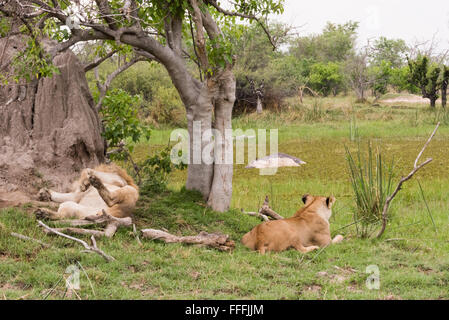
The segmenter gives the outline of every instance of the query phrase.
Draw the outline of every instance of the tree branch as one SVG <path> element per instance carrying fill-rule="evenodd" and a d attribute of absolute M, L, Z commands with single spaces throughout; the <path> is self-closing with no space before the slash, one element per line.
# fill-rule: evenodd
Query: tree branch
<path fill-rule="evenodd" d="M 235 16 L 240 17 L 251 20 L 255 20 L 262 28 L 268 37 L 272 46 L 274 51 L 277 48 L 275 43 L 272 38 L 271 35 L 266 27 L 257 16 L 231 11 L 226 10 L 218 5 L 218 3 L 214 0 L 206 0 L 207 3 L 211 5 L 219 12 L 225 15 L 230 16 Z"/>
<path fill-rule="evenodd" d="M 140 61 L 146 61 L 147 59 L 148 58 L 141 56 L 137 56 L 139 57 L 135 57 L 128 62 L 121 66 L 116 70 L 109 75 L 108 76 L 104 84 L 99 83 L 99 78 L 97 69 L 96 68 L 95 73 L 97 80 L 97 86 L 99 90 L 100 94 L 98 102 L 95 108 L 96 108 L 97 112 L 101 110 L 103 101 L 110 86 L 112 82 L 118 75 L 126 70 L 136 63 Z"/>
<path fill-rule="evenodd" d="M 418 165 L 419 160 L 425 150 L 434 136 L 440 125 L 439 122 L 430 137 L 427 141 L 415 160 L 413 169 L 406 177 L 402 177 L 393 193 L 386 199 L 382 213 L 382 226 L 376 238 L 380 238 L 383 234 L 385 230 L 388 221 L 387 217 L 389 206 L 392 201 L 399 191 L 401 190 L 403 183 L 411 179 L 414 175 L 416 173 L 422 168 L 426 165 L 433 161 L 433 159 L 429 158 L 422 163 Z"/>
<path fill-rule="evenodd" d="M 38 220 L 38 224 L 45 229 L 52 233 L 65 238 L 79 243 L 88 251 L 94 252 L 100 255 L 108 262 L 114 261 L 115 260 L 113 257 L 106 254 L 101 250 L 97 247 L 95 239 L 93 235 L 92 235 L 91 239 L 92 243 L 92 246 L 90 246 L 84 241 L 80 239 L 67 235 L 52 228 L 51 228 L 42 222 L 42 221 Z"/>
<path fill-rule="evenodd" d="M 87 72 L 93 69 L 102 63 L 106 60 L 114 55 L 118 50 L 113 50 L 103 57 L 101 57 L 94 61 L 85 65 L 84 68 L 84 72 Z"/>

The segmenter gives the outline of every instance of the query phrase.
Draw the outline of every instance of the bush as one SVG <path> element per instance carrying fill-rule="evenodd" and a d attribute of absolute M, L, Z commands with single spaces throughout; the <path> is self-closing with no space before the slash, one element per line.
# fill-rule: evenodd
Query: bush
<path fill-rule="evenodd" d="M 188 166 L 182 163 L 178 164 L 173 164 L 170 157 L 170 147 L 167 148 L 143 161 L 139 166 L 140 167 L 141 181 L 141 191 L 144 193 L 159 193 L 165 190 L 167 183 L 169 174 L 175 169 L 183 170 Z"/>
<path fill-rule="evenodd" d="M 378 149 L 374 155 L 371 143 L 369 141 L 368 146 L 368 156 L 364 158 L 359 144 L 355 159 L 347 147 L 345 147 L 350 174 L 350 177 L 355 199 L 354 222 L 357 228 L 357 235 L 363 238 L 367 238 L 371 236 L 377 226 L 381 221 L 383 208 L 387 197 L 391 193 L 394 165 L 393 160 L 388 167 L 384 163 L 382 154 Z"/>
<path fill-rule="evenodd" d="M 139 96 L 132 96 L 120 89 L 113 89 L 108 92 L 104 99 L 102 108 L 100 112 L 101 116 L 102 116 L 104 129 L 103 135 L 106 140 L 109 147 L 118 147 L 122 141 L 127 142 L 127 147 L 131 153 L 132 152 L 133 144 L 137 143 L 142 138 L 150 139 L 151 131 L 149 127 L 141 123 L 138 116 L 137 107 L 141 100 Z"/>
<path fill-rule="evenodd" d="M 341 69 L 341 65 L 337 63 L 333 62 L 324 63 L 320 62 L 312 65 L 310 72 L 309 82 L 312 89 L 321 93 L 322 95 L 327 96 L 332 93 L 335 97 L 343 86 L 344 81 L 344 77 Z"/>

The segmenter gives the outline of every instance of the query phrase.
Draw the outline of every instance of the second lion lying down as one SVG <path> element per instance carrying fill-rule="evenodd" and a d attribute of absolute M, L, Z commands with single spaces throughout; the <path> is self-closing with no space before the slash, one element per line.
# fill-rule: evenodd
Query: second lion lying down
<path fill-rule="evenodd" d="M 332 239 L 330 234 L 329 219 L 332 214 L 331 208 L 336 201 L 334 197 L 317 197 L 306 194 L 302 199 L 305 205 L 292 217 L 287 219 L 270 221 L 265 222 L 257 226 L 243 236 L 242 243 L 250 249 L 259 251 L 262 255 L 267 251 L 274 251 L 278 252 L 293 248 L 301 252 L 306 253 L 326 246 L 332 243 L 336 243 L 343 240 L 343 236 L 339 235 Z"/>
<path fill-rule="evenodd" d="M 71 218 L 82 219 L 95 215 L 101 215 L 103 210 L 108 214 L 118 218 L 122 218 L 130 216 L 135 207 L 139 195 L 139 191 L 138 187 L 130 176 L 123 169 L 113 164 L 108 165 L 101 165 L 93 169 L 84 169 L 79 179 L 73 183 L 72 192 L 68 193 L 61 193 L 51 190 L 45 189 L 41 189 L 39 193 L 40 200 L 61 203 L 57 212 L 43 208 L 39 209 L 35 212 L 37 219 L 73 219 Z"/>

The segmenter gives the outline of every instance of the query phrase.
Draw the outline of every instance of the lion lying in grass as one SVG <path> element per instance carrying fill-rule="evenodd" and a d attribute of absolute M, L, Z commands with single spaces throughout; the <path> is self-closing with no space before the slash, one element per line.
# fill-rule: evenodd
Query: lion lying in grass
<path fill-rule="evenodd" d="M 84 169 L 79 179 L 73 183 L 72 192 L 68 193 L 60 193 L 52 190 L 42 189 L 39 192 L 39 200 L 44 201 L 53 201 L 61 204 L 57 212 L 43 208 L 36 210 L 35 214 L 38 219 L 83 219 L 90 216 L 97 215 L 102 215 L 102 209 L 108 214 L 118 218 L 122 218 L 130 216 L 135 207 L 139 195 L 139 191 L 138 187 L 130 176 L 123 169 L 113 164 L 108 165 L 101 165 L 93 169 Z"/>
<path fill-rule="evenodd" d="M 287 219 L 270 221 L 265 222 L 257 226 L 243 236 L 242 243 L 250 249 L 259 251 L 262 255 L 267 251 L 274 251 L 278 252 L 293 248 L 301 252 L 306 253 L 326 246 L 332 243 L 337 243 L 343 240 L 343 236 L 338 235 L 332 240 L 330 233 L 329 220 L 332 214 L 331 208 L 336 201 L 334 197 L 316 197 L 306 194 L 302 199 L 305 205 L 292 217 Z"/>

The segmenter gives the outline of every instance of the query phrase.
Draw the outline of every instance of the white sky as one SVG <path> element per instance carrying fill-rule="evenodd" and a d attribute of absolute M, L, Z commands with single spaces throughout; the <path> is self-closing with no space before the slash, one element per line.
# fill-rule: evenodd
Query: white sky
<path fill-rule="evenodd" d="M 304 26 L 297 31 L 301 34 L 319 33 L 328 21 L 336 23 L 344 23 L 350 20 L 360 22 L 359 32 L 359 45 L 365 45 L 368 39 L 383 36 L 390 38 L 402 38 L 410 45 L 418 41 L 430 40 L 436 34 L 435 38 L 441 51 L 449 48 L 449 0 L 331 0 L 285 0 L 284 14 L 273 19 L 295 26 Z"/>

